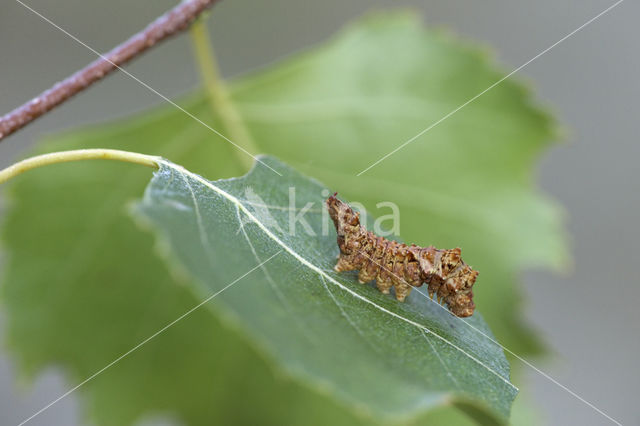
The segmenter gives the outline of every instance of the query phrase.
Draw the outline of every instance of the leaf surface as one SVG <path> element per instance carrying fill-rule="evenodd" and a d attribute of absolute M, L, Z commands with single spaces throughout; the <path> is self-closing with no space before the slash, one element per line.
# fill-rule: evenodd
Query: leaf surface
<path fill-rule="evenodd" d="M 216 295 L 217 302 L 226 306 L 254 339 L 262 342 L 279 362 L 294 374 L 331 387 L 330 393 L 342 396 L 381 417 L 422 411 L 452 399 L 480 401 L 506 418 L 517 389 L 509 382 L 508 364 L 500 347 L 478 332 L 491 334 L 478 314 L 467 321 L 458 318 L 420 292 L 413 292 L 406 303 L 401 303 L 371 286 L 358 286 L 353 274 L 338 274 L 332 271 L 337 254 L 334 232 L 329 229 L 327 216 L 323 209 L 323 195 L 330 191 L 270 157 L 263 157 L 246 177 L 212 182 L 166 161 L 155 175 L 138 210 L 160 231 L 164 242 L 183 268 L 201 284 L 200 295 L 203 299 Z M 237 281 L 241 271 L 256 271 Z M 304 218 L 298 222 L 291 221 L 299 214 Z M 284 176 L 278 176 L 269 167 L 279 171 Z"/>
<path fill-rule="evenodd" d="M 127 214 L 127 204 L 140 197 L 149 179 L 149 172 L 131 165 L 90 162 L 50 166 L 19 177 L 11 188 L 9 211 L 3 227 L 4 248 L 7 255 L 2 290 L 3 310 L 7 319 L 6 345 L 17 360 L 24 380 L 53 365 L 65 371 L 71 389 L 201 302 L 184 275 L 172 274 L 154 251 L 152 236 L 140 230 Z M 372 423 L 328 394 L 292 379 L 265 357 L 263 351 L 236 328 L 222 312 L 200 308 L 78 389 L 86 416 L 95 424 L 119 426 L 131 424 L 147 416 L 164 416 L 189 425 L 236 424 L 260 424 L 363 425 Z M 184 129 L 186 119 L 163 112 L 107 130 L 75 133 L 44 144 L 50 151 L 103 146 L 160 153 L 183 160 L 196 170 L 218 169 L 224 174 L 238 173 L 239 167 L 229 160 L 233 155 L 224 155 L 225 142 L 211 141 L 205 128 Z M 291 405 L 291 409 L 282 410 L 282 400 Z"/>

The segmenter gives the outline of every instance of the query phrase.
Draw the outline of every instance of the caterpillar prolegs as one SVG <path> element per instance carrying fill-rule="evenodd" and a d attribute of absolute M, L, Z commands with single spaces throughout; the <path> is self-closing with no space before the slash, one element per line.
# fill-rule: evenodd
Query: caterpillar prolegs
<path fill-rule="evenodd" d="M 403 302 L 413 287 L 419 287 L 425 282 L 428 286 L 428 293 L 432 299 L 435 295 L 439 303 L 445 303 L 453 314 L 460 317 L 467 317 L 473 315 L 474 307 L 472 287 L 479 273 L 462 261 L 460 248 L 440 250 L 432 246 L 427 247 L 409 246 L 377 236 L 360 224 L 359 213 L 354 212 L 349 205 L 337 199 L 337 193 L 328 198 L 326 202 L 330 216 L 334 223 L 338 236 L 337 241 L 340 251 L 339 259 L 334 269 L 338 272 L 359 270 L 358 280 L 364 284 L 375 279 L 378 289 L 387 295 L 394 286 L 396 298 Z"/>

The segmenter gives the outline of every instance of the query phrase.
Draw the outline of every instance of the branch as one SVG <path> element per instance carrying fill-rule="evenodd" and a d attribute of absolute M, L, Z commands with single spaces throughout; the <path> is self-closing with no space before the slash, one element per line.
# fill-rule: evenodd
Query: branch
<path fill-rule="evenodd" d="M 148 25 L 144 30 L 134 35 L 126 41 L 90 64 L 52 87 L 33 99 L 0 118 L 0 140 L 19 130 L 31 122 L 103 78 L 163 40 L 184 30 L 204 11 L 219 0 L 186 0 Z"/>

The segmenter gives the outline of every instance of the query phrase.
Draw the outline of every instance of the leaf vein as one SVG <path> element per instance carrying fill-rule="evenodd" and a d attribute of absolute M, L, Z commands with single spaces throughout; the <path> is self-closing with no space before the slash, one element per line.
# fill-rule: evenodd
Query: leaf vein
<path fill-rule="evenodd" d="M 421 329 L 421 333 L 423 337 L 427 342 L 438 359 L 449 377 L 455 385 L 456 387 L 460 388 L 460 386 L 458 382 L 455 378 L 446 364 L 438 352 L 433 344 L 428 338 L 426 334 Z"/>
<path fill-rule="evenodd" d="M 282 304 L 290 311 L 290 306 L 286 299 L 284 295 L 276 285 L 274 281 L 268 271 L 266 267 L 262 264 L 260 268 L 263 272 L 269 284 L 276 295 Z M 262 262 L 253 244 L 249 238 L 247 234 L 245 229 L 244 224 L 240 215 L 240 210 L 238 206 L 239 205 L 235 205 L 236 214 L 239 224 L 240 229 L 246 240 L 252 252 L 254 257 L 259 264 L 263 263 Z"/>

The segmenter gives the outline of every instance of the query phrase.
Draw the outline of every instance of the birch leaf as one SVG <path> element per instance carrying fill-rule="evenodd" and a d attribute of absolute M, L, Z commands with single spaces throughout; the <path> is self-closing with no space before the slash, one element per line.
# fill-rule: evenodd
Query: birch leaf
<path fill-rule="evenodd" d="M 254 340 L 261 342 L 268 354 L 294 376 L 329 388 L 330 392 L 381 417 L 400 417 L 427 410 L 447 402 L 472 402 L 506 419 L 517 389 L 509 382 L 509 367 L 500 347 L 491 340 L 489 330 L 479 314 L 465 320 L 452 316 L 447 310 L 418 291 L 414 291 L 404 304 L 370 286 L 359 285 L 353 274 L 338 274 L 332 271 L 337 253 L 335 232 L 330 229 L 323 205 L 328 189 L 270 157 L 262 157 L 249 174 L 241 178 L 211 182 L 170 162 L 164 162 L 146 190 L 144 200 L 136 210 L 161 234 L 161 245 L 180 268 L 196 279 L 198 295 L 204 300 L 215 295 L 215 303 L 221 305 Z"/>

